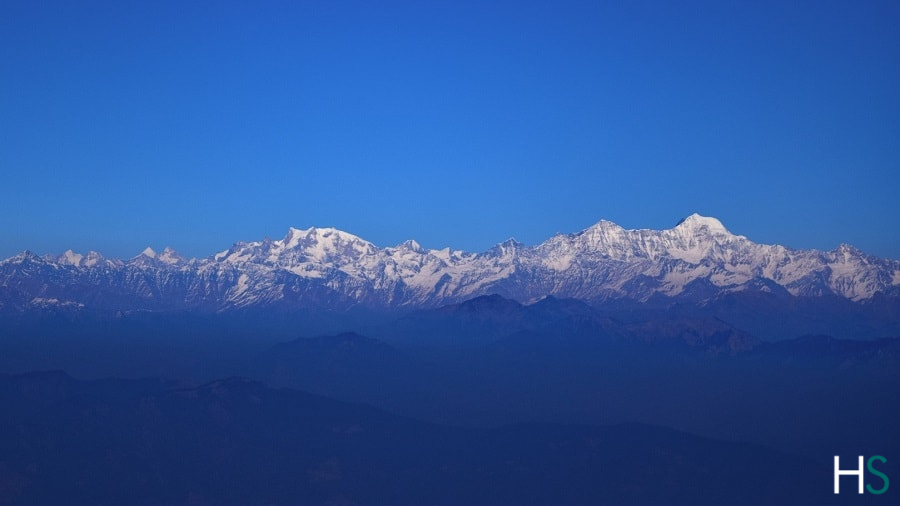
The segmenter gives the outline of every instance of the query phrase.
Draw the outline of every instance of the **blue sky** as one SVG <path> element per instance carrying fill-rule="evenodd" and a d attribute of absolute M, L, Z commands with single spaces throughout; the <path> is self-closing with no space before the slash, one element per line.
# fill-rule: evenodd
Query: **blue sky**
<path fill-rule="evenodd" d="M 717 217 L 732 231 L 760 242 L 829 250 L 845 241 L 873 254 L 900 259 L 900 3 L 893 1 L 839 2 L 594 2 L 338 2 L 45 2 L 5 0 L 0 9 L 0 258 L 28 249 L 40 253 L 97 250 L 111 257 L 132 257 L 146 246 L 171 246 L 189 256 L 205 256 L 241 240 L 283 237 L 288 227 L 335 226 L 386 247 L 413 237 L 425 246 L 481 251 L 509 237 L 534 245 L 556 232 L 576 232 L 603 218 L 629 228 L 668 228 L 693 211 Z"/>

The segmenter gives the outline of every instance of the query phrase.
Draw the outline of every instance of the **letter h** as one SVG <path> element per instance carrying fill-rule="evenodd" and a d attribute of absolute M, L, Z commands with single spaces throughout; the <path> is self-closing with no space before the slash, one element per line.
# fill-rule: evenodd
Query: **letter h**
<path fill-rule="evenodd" d="M 839 479 L 841 475 L 856 475 L 858 478 L 858 494 L 864 494 L 864 456 L 858 456 L 858 470 L 840 470 L 839 456 L 834 456 L 834 493 L 839 495 Z"/>

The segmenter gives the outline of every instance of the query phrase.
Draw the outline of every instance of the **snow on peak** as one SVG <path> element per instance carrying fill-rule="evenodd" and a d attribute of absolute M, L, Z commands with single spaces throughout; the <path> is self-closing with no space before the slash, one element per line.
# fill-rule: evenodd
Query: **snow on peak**
<path fill-rule="evenodd" d="M 314 227 L 304 230 L 291 227 L 285 237 L 279 241 L 273 241 L 270 246 L 266 246 L 260 258 L 264 258 L 266 262 L 283 266 L 290 265 L 297 267 L 301 264 L 308 264 L 301 268 L 309 267 L 313 264 L 331 264 L 335 266 L 348 264 L 363 256 L 375 254 L 379 249 L 372 244 L 352 234 L 333 228 L 318 228 Z M 251 257 L 257 257 L 254 253 Z"/>
<path fill-rule="evenodd" d="M 620 229 L 625 230 L 621 226 L 611 221 L 604 219 L 602 219 L 584 231 L 581 232 L 597 229 L 601 230 L 612 229 Z"/>
<path fill-rule="evenodd" d="M 846 243 L 842 243 L 834 250 L 837 252 L 843 254 L 860 255 L 864 253 L 857 248 L 852 245 Z"/>
<path fill-rule="evenodd" d="M 29 250 L 26 250 L 18 254 L 3 261 L 5 262 L 20 263 L 27 261 L 35 261 L 46 262 L 41 257 Z"/>
<path fill-rule="evenodd" d="M 81 263 L 84 256 L 80 254 L 76 253 L 73 250 L 69 249 L 57 258 L 57 262 L 62 265 L 79 266 Z"/>
<path fill-rule="evenodd" d="M 296 246 L 302 238 L 306 235 L 308 231 L 290 227 L 287 233 L 283 239 L 282 238 L 282 243 L 285 248 L 292 248 Z"/>
<path fill-rule="evenodd" d="M 157 257 L 157 253 L 149 246 L 148 246 L 137 256 L 142 256 L 154 259 Z"/>
<path fill-rule="evenodd" d="M 719 220 L 713 217 L 707 217 L 694 213 L 683 219 L 676 224 L 675 229 L 688 230 L 693 232 L 697 232 L 701 231 L 705 228 L 709 233 L 730 234 L 724 226 Z"/>
<path fill-rule="evenodd" d="M 183 257 L 176 252 L 170 247 L 166 247 L 161 254 L 157 255 L 157 260 L 168 264 L 173 265 L 181 263 L 185 261 L 184 257 Z"/>
<path fill-rule="evenodd" d="M 523 244 L 515 240 L 515 238 L 511 237 L 510 238 L 496 245 L 488 251 L 490 254 L 503 256 L 508 255 L 514 255 L 522 248 Z"/>
<path fill-rule="evenodd" d="M 88 252 L 81 261 L 81 266 L 87 267 L 91 267 L 99 263 L 105 259 L 101 254 L 93 250 Z"/>
<path fill-rule="evenodd" d="M 323 238 L 328 238 L 345 242 L 355 242 L 368 243 L 367 241 L 355 235 L 332 227 L 320 228 L 313 227 L 310 230 L 311 235 Z"/>
<path fill-rule="evenodd" d="M 411 239 L 404 242 L 397 246 L 397 249 L 403 249 L 411 251 L 418 253 L 425 253 L 425 251 L 422 247 L 417 241 Z"/>
<path fill-rule="evenodd" d="M 60 265 L 63 265 L 79 267 L 92 267 L 103 261 L 104 257 L 99 253 L 95 251 L 90 251 L 85 255 L 77 253 L 70 249 L 56 257 L 50 256 L 46 257 L 50 260 L 55 262 Z"/>
<path fill-rule="evenodd" d="M 332 227 L 321 228 L 313 227 L 304 230 L 290 227 L 285 237 L 281 242 L 284 247 L 289 249 L 295 247 L 303 241 L 309 239 L 316 241 L 323 238 L 335 241 L 369 243 L 357 236 Z"/>

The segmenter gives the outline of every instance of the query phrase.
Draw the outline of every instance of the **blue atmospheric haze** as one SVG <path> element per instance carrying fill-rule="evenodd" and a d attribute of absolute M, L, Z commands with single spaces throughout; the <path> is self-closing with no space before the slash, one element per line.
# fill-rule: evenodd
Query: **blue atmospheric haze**
<path fill-rule="evenodd" d="M 760 242 L 829 250 L 846 241 L 874 255 L 900 258 L 900 8 L 897 1 L 526 2 L 372 2 L 368 1 L 158 2 L 6 0 L 0 3 L 0 258 L 28 249 L 40 253 L 97 250 L 109 256 L 130 258 L 147 246 L 171 246 L 188 256 L 207 256 L 238 241 L 282 237 L 288 227 L 335 226 L 387 247 L 413 237 L 426 247 L 482 251 L 510 236 L 532 245 L 557 232 L 575 232 L 605 217 L 628 228 L 667 228 L 692 211 L 718 217 L 730 230 Z"/>

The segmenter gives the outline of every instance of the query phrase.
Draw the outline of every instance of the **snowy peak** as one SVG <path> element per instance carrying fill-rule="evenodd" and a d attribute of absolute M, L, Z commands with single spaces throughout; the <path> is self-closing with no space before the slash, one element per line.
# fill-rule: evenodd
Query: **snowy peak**
<path fill-rule="evenodd" d="M 291 247 L 297 244 L 304 239 L 327 239 L 349 241 L 354 241 L 367 242 L 359 237 L 350 233 L 331 227 L 311 227 L 307 229 L 299 229 L 294 227 L 290 227 L 285 237 L 282 241 L 286 247 Z"/>
<path fill-rule="evenodd" d="M 494 256 L 512 256 L 518 254 L 523 249 L 524 245 L 511 237 L 505 241 L 496 245 L 487 252 Z"/>
<path fill-rule="evenodd" d="M 80 254 L 74 252 L 73 250 L 69 249 L 59 256 L 56 260 L 60 265 L 80 266 L 84 256 Z"/>
<path fill-rule="evenodd" d="M 599 231 L 610 230 L 620 230 L 624 231 L 625 229 L 617 224 L 608 220 L 602 219 L 598 221 L 598 222 L 581 232 L 582 234 L 591 231 L 595 230 Z"/>
<path fill-rule="evenodd" d="M 26 250 L 21 253 L 2 261 L 4 263 L 18 264 L 34 262 L 39 263 L 45 263 L 48 261 L 29 250 Z"/>
<path fill-rule="evenodd" d="M 160 269 L 164 269 L 170 267 L 177 267 L 186 264 L 188 261 L 168 246 L 160 253 L 156 252 L 153 248 L 148 246 L 138 255 L 127 262 L 129 264 L 144 267 L 150 267 Z"/>
<path fill-rule="evenodd" d="M 88 254 L 84 255 L 77 253 L 70 249 L 55 258 L 56 264 L 79 267 L 92 267 L 104 261 L 104 257 L 99 253 L 95 251 L 89 251 Z"/>
<path fill-rule="evenodd" d="M 280 243 L 285 248 L 290 249 L 298 247 L 304 247 L 322 242 L 334 243 L 359 243 L 368 245 L 369 243 L 359 237 L 332 227 L 322 228 L 312 227 L 306 230 L 290 227 L 285 237 Z"/>
<path fill-rule="evenodd" d="M 292 258 L 303 258 L 309 261 L 319 261 L 323 262 L 338 258 L 357 258 L 361 256 L 373 254 L 378 250 L 374 245 L 352 234 L 333 228 L 318 228 L 314 227 L 304 230 L 291 227 L 282 241 L 276 241 L 272 253 L 279 258 L 285 254 Z"/>
<path fill-rule="evenodd" d="M 406 241 L 405 241 L 396 247 L 396 249 L 408 251 L 422 254 L 427 253 L 417 241 L 411 239 Z"/>
<path fill-rule="evenodd" d="M 711 217 L 707 217 L 694 213 L 679 221 L 676 225 L 673 230 L 678 230 L 695 235 L 703 233 L 731 235 L 730 233 L 718 219 Z"/>
<path fill-rule="evenodd" d="M 186 259 L 170 247 L 166 247 L 163 252 L 157 255 L 156 259 L 163 263 L 171 265 L 178 265 L 186 262 Z"/>
<path fill-rule="evenodd" d="M 834 253 L 847 257 L 852 256 L 863 256 L 865 255 L 862 251 L 855 247 L 849 244 L 841 243 L 834 251 Z"/>
<path fill-rule="evenodd" d="M 240 265 L 253 264 L 281 268 L 303 277 L 321 278 L 326 271 L 358 261 L 360 258 L 377 254 L 380 250 L 372 244 L 352 234 L 333 228 L 317 228 L 301 229 L 290 227 L 283 239 L 274 241 L 267 239 L 256 242 L 238 242 L 229 249 L 213 256 L 210 261 Z"/>
<path fill-rule="evenodd" d="M 87 255 L 85 255 L 81 262 L 80 266 L 87 267 L 91 267 L 99 264 L 105 261 L 105 258 L 99 253 L 95 251 L 89 251 Z"/>
<path fill-rule="evenodd" d="M 307 236 L 311 229 L 309 230 L 303 230 L 292 227 L 290 227 L 286 235 L 281 241 L 282 247 L 289 249 L 297 247 L 303 238 Z"/>

